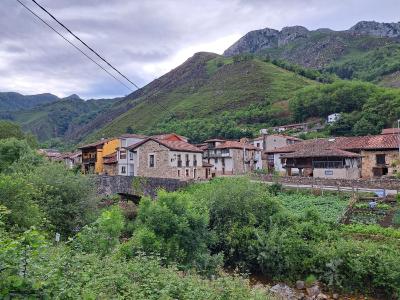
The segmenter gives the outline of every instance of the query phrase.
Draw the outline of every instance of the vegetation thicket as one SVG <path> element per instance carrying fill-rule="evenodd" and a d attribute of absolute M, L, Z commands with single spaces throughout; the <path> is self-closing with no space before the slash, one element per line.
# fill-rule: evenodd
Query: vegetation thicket
<path fill-rule="evenodd" d="M 385 297 L 394 297 L 400 293 L 400 277 L 398 228 L 383 229 L 363 224 L 341 225 L 340 220 L 349 200 L 330 195 L 326 197 L 283 192 L 279 187 L 273 189 L 245 178 L 215 179 L 211 182 L 195 184 L 182 191 L 172 192 L 160 191 L 157 200 L 143 197 L 133 218 L 125 211 L 129 205 L 114 205 L 101 209 L 88 178 L 65 168 L 60 164 L 45 161 L 23 140 L 9 138 L 0 140 L 0 154 L 13 148 L 15 155 L 4 161 L 0 174 L 0 298 L 105 299 L 109 298 L 144 299 L 270 299 L 265 289 L 254 289 L 240 276 L 225 274 L 223 270 L 236 270 L 243 274 L 261 274 L 267 278 L 291 283 L 297 280 L 320 281 L 333 290 L 379 294 Z M 61 242 L 53 241 L 56 233 L 61 233 Z"/>

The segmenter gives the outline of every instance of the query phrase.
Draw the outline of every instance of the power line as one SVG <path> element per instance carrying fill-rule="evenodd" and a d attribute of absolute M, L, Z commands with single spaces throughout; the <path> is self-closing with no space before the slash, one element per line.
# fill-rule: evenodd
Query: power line
<path fill-rule="evenodd" d="M 80 52 L 87 58 L 89 59 L 108 74 L 132 92 L 135 91 L 127 85 L 107 70 L 87 54 L 77 46 L 65 37 L 63 35 L 47 22 L 23 3 L 19 0 L 17 0 L 21 5 L 57 34 L 72 46 Z M 34 0 L 31 0 L 43 10 L 54 20 L 61 26 L 65 29 L 73 36 L 77 39 L 91 51 L 119 74 L 133 85 L 138 89 L 140 88 L 114 67 L 94 50 L 90 47 L 78 37 L 75 34 L 59 21 L 49 12 L 42 6 Z M 170 115 L 170 117 L 174 118 L 174 114 L 167 108 L 156 100 L 156 96 L 158 92 L 156 92 L 146 98 L 150 100 L 152 96 L 155 97 L 152 101 L 159 106 Z"/>
<path fill-rule="evenodd" d="M 36 17 L 62 38 L 77 50 L 87 58 L 97 65 L 100 68 L 113 78 L 123 85 L 128 89 L 133 92 L 134 90 L 132 89 L 127 85 L 107 70 L 88 55 L 82 50 L 65 37 L 58 31 L 28 7 L 23 3 L 19 0 L 15 0 L 19 3 L 32 14 Z"/>
<path fill-rule="evenodd" d="M 30 0 L 34 3 L 41 9 L 46 13 L 55 21 L 66 30 L 79 41 L 85 46 L 99 58 L 103 61 L 115 71 L 139 90 L 139 86 L 133 82 L 110 63 L 97 52 L 75 34 L 65 25 L 54 16 L 45 8 L 36 1 L 34 0 Z"/>

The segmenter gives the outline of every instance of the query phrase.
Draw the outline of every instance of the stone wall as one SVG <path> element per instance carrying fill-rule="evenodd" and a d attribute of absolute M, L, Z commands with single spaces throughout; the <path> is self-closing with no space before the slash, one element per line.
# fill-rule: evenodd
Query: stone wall
<path fill-rule="evenodd" d="M 330 179 L 324 178 L 302 177 L 298 176 L 288 177 L 289 176 L 275 178 L 271 175 L 254 175 L 254 179 L 259 180 L 271 182 L 276 181 L 280 183 L 293 184 L 305 185 L 326 186 L 336 186 L 345 187 L 364 188 L 379 189 L 400 190 L 400 180 L 396 179 L 387 179 L 383 178 L 375 179 Z"/>
<path fill-rule="evenodd" d="M 148 196 L 155 197 L 158 189 L 163 189 L 169 191 L 175 191 L 186 186 L 190 183 L 187 181 L 181 181 L 176 179 L 160 178 L 150 178 L 127 176 L 117 176 L 95 175 L 91 178 L 95 182 L 97 193 L 98 195 L 105 196 L 116 194 L 125 194 L 139 196 Z"/>

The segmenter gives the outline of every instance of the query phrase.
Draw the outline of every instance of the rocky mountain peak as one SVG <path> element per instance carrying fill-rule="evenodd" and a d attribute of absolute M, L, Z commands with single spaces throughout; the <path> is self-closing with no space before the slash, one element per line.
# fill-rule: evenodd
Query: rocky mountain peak
<path fill-rule="evenodd" d="M 279 35 L 278 44 L 278 46 L 285 45 L 294 40 L 300 38 L 308 38 L 310 33 L 310 31 L 306 28 L 302 26 L 294 26 L 290 27 L 284 27 L 281 31 Z"/>
<path fill-rule="evenodd" d="M 396 37 L 400 37 L 400 22 L 394 23 L 381 23 L 374 21 L 362 21 L 351 27 L 349 31 L 356 34 L 363 35 L 367 35 L 381 37 L 388 37 L 392 38 Z"/>

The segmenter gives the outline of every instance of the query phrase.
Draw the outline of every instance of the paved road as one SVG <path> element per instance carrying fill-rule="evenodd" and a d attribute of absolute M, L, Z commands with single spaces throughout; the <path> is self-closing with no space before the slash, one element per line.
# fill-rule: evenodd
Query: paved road
<path fill-rule="evenodd" d="M 297 189 L 297 188 L 302 189 L 320 189 L 330 191 L 338 191 L 338 187 L 336 186 L 327 186 L 313 185 L 315 186 L 309 185 L 299 185 L 295 184 L 281 183 L 284 187 L 287 187 Z M 355 187 L 354 192 L 362 193 L 360 192 L 382 193 L 384 189 L 378 189 L 360 188 L 356 188 Z M 353 188 L 351 187 L 342 187 L 341 185 L 340 190 L 342 192 L 353 192 Z M 395 195 L 397 194 L 397 190 L 385 190 L 386 195 Z M 257 180 L 253 180 L 253 181 L 268 184 L 273 184 L 273 182 L 261 181 Z"/>

